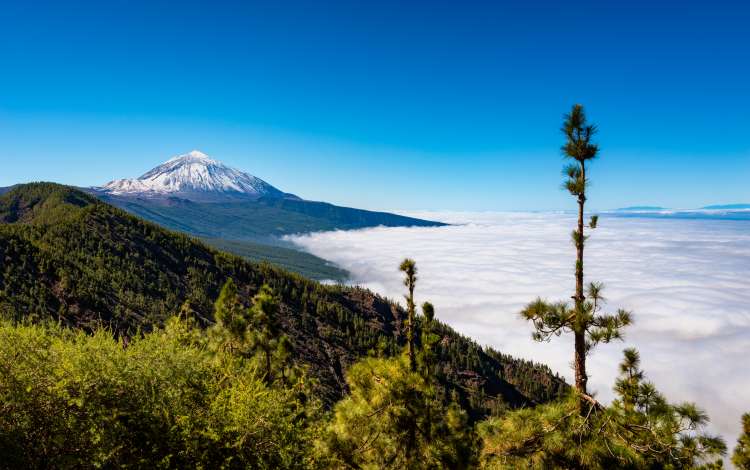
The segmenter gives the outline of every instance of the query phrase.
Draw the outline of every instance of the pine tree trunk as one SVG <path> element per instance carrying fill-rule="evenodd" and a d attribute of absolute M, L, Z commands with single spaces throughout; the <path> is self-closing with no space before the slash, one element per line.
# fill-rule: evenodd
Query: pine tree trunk
<path fill-rule="evenodd" d="M 584 184 L 578 197 L 578 217 L 576 247 L 577 252 L 575 273 L 576 281 L 576 286 L 574 298 L 576 315 L 575 330 L 575 354 L 574 358 L 575 376 L 575 385 L 578 392 L 583 394 L 587 393 L 586 355 L 585 332 L 585 328 L 584 319 L 578 316 L 582 314 L 582 307 L 585 300 L 584 291 L 583 257 L 584 255 L 584 207 L 586 199 L 585 194 L 585 163 L 581 161 L 581 177 Z M 583 411 L 586 405 L 585 401 L 581 399 L 581 411 Z"/>
<path fill-rule="evenodd" d="M 409 440 L 407 452 L 407 460 L 409 463 L 409 468 L 415 467 L 415 458 L 417 453 L 416 444 L 416 438 L 417 434 L 416 425 L 416 417 L 413 415 L 415 414 L 412 410 L 412 413 L 408 439 Z"/>
<path fill-rule="evenodd" d="M 414 290 L 414 285 L 412 282 L 409 287 L 408 324 L 407 336 L 408 344 L 408 351 L 410 368 L 411 372 L 416 372 L 416 360 L 414 346 L 414 319 L 415 307 L 413 294 Z"/>
<path fill-rule="evenodd" d="M 585 394 L 587 393 L 587 386 L 586 361 L 585 340 L 585 336 L 583 332 L 575 332 L 575 385 L 578 392 Z"/>
<path fill-rule="evenodd" d="M 272 384 L 271 369 L 270 351 L 267 348 L 265 352 L 266 366 L 266 380 L 268 384 Z"/>

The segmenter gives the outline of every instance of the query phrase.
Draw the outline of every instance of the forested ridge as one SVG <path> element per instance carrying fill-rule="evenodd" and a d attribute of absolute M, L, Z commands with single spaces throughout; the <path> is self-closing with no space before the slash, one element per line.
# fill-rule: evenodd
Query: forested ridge
<path fill-rule="evenodd" d="M 245 257 L 251 261 L 266 260 L 291 271 L 316 280 L 345 281 L 348 273 L 309 253 L 299 250 L 292 244 L 281 238 L 287 235 L 323 231 L 356 229 L 380 226 L 396 227 L 419 226 L 442 226 L 442 223 L 382 212 L 377 212 L 337 206 L 322 202 L 305 200 L 295 197 L 263 197 L 256 199 L 245 198 L 235 199 L 224 194 L 216 200 L 203 201 L 200 197 L 188 199 L 176 196 L 152 197 L 116 195 L 100 191 L 95 188 L 89 188 L 84 190 L 121 209 L 166 228 L 199 237 L 215 248 Z"/>
<path fill-rule="evenodd" d="M 256 264 L 213 249 L 185 235 L 168 231 L 139 219 L 72 188 L 45 182 L 18 186 L 0 198 L 0 257 L 3 261 L 0 283 L 0 313 L 17 321 L 55 319 L 65 325 L 91 331 L 102 325 L 118 336 L 129 337 L 158 327 L 187 304 L 198 322 L 205 327 L 214 322 L 213 305 L 223 284 L 231 278 L 238 284 L 242 301 L 247 304 L 263 283 L 269 285 L 281 296 L 281 323 L 294 344 L 295 355 L 319 381 L 327 404 L 339 399 L 346 389 L 344 373 L 361 356 L 394 355 L 404 343 L 404 310 L 392 302 L 361 288 L 323 285 L 266 264 Z M 567 386 L 545 366 L 513 358 L 480 346 L 441 324 L 440 357 L 445 369 L 446 395 L 454 390 L 476 418 L 506 406 L 515 407 L 545 401 L 560 395 Z"/>
<path fill-rule="evenodd" d="M 165 227 L 202 237 L 232 240 L 245 240 L 268 241 L 270 238 L 299 233 L 334 230 L 345 230 L 381 226 L 395 227 L 412 226 L 441 226 L 446 224 L 383 212 L 377 212 L 337 206 L 328 203 L 292 198 L 281 198 L 265 197 L 255 200 L 216 202 L 198 202 L 175 197 L 163 198 L 123 197 L 97 193 L 104 201 L 150 221 L 156 222 Z"/>

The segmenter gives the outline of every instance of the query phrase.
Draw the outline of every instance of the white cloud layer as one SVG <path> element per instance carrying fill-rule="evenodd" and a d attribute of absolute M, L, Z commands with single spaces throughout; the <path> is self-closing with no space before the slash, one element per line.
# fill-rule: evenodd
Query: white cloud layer
<path fill-rule="evenodd" d="M 603 400 L 610 400 L 622 349 L 628 346 L 638 347 L 647 376 L 673 401 L 693 400 L 709 412 L 713 429 L 725 436 L 731 449 L 734 445 L 741 413 L 750 408 L 750 221 L 616 218 L 605 216 L 586 246 L 586 279 L 604 282 L 608 307 L 629 309 L 635 313 L 635 324 L 626 331 L 625 342 L 598 347 L 589 360 L 590 386 Z M 419 301 L 430 300 L 436 306 L 436 315 L 459 331 L 509 354 L 546 363 L 571 381 L 572 339 L 566 335 L 549 343 L 536 343 L 530 339 L 531 327 L 516 314 L 528 302 L 539 296 L 552 300 L 570 299 L 573 288 L 574 251 L 569 241 L 575 218 L 568 214 L 534 213 L 432 213 L 410 213 L 409 215 L 459 224 L 441 228 L 386 228 L 318 233 L 291 238 L 296 244 L 351 271 L 352 282 L 399 300 L 404 290 L 397 267 L 401 259 L 407 256 L 416 259 L 420 274 L 416 294 Z"/>

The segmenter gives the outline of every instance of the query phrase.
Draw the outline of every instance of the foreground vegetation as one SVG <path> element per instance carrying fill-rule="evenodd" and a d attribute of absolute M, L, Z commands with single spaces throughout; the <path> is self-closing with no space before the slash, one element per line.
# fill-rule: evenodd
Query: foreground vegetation
<path fill-rule="evenodd" d="M 577 105 L 566 118 L 564 153 L 575 161 L 566 170 L 566 187 L 579 203 L 579 219 L 572 238 L 577 253 L 573 303 L 533 300 L 519 314 L 534 325 L 533 337 L 541 342 L 565 333 L 573 336 L 574 387 L 569 387 L 543 367 L 504 356 L 462 337 L 437 320 L 434 305 L 414 303 L 419 273 L 414 259 L 403 260 L 406 310 L 361 289 L 322 286 L 265 265 L 254 265 L 129 216 L 82 193 L 52 184 L 30 185 L 0 197 L 0 314 L 0 468 L 294 468 L 413 469 L 466 468 L 673 469 L 722 468 L 727 449 L 722 439 L 704 432 L 709 417 L 693 403 L 672 403 L 647 380 L 636 349 L 624 349 L 612 404 L 599 403 L 587 390 L 586 360 L 597 344 L 620 340 L 633 318 L 629 311 L 605 314 L 601 283 L 584 284 L 585 228 L 596 228 L 596 216 L 584 227 L 583 219 L 587 185 L 586 164 L 597 155 L 593 126 L 587 125 L 583 109 Z M 750 415 L 743 416 L 743 432 L 730 459 L 737 468 L 750 468 Z"/>
<path fill-rule="evenodd" d="M 1 468 L 481 468 L 627 468 L 640 469 L 721 468 L 722 441 L 701 432 L 707 416 L 692 404 L 671 404 L 645 380 L 636 351 L 627 350 L 615 388 L 618 397 L 610 406 L 593 405 L 583 417 L 579 412 L 579 395 L 574 392 L 566 399 L 527 409 L 502 411 L 485 420 L 474 422 L 453 396 L 444 397 L 437 385 L 439 378 L 433 308 L 427 303 L 421 310 L 424 324 L 412 371 L 407 347 L 396 357 L 368 357 L 353 365 L 347 373 L 348 395 L 329 409 L 316 395 L 310 375 L 291 361 L 289 338 L 275 331 L 274 319 L 279 303 L 270 288 L 264 287 L 248 309 L 240 306 L 236 289 L 229 282 L 216 303 L 217 324 L 207 329 L 200 327 L 185 307 L 162 327 L 126 340 L 103 328 L 90 334 L 53 323 L 20 324 L 7 320 L 0 322 L 0 404 L 0 442 Z M 732 459 L 739 468 L 747 468 L 747 416 L 745 433 Z"/>
<path fill-rule="evenodd" d="M 226 352 L 220 346 L 174 319 L 165 328 L 129 341 L 127 347 L 106 331 L 100 330 L 91 335 L 52 325 L 13 326 L 7 323 L 0 324 L 0 363 L 3 368 L 0 389 L 3 412 L 0 416 L 0 455 L 4 468 L 92 468 L 103 467 L 160 468 L 247 468 L 302 467 L 309 454 L 311 436 L 307 413 L 317 411 L 314 403 L 304 408 L 294 388 L 267 387 L 254 364 Z"/>

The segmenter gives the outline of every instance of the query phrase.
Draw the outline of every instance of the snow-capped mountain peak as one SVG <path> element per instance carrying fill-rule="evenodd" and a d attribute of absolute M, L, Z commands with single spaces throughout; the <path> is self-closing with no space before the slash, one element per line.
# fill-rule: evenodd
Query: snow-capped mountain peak
<path fill-rule="evenodd" d="M 212 159 L 206 154 L 198 150 L 192 150 L 186 154 L 180 155 L 175 156 L 169 159 L 166 163 L 172 162 L 172 161 L 193 159 L 199 161 L 210 161 L 214 163 L 220 163 L 217 161 Z"/>
<path fill-rule="evenodd" d="M 106 192 L 115 195 L 160 196 L 177 195 L 187 198 L 204 198 L 212 196 L 238 196 L 255 198 L 265 196 L 284 197 L 284 193 L 261 179 L 226 165 L 197 150 L 194 150 L 186 154 L 175 156 L 136 179 L 121 179 L 112 181 L 104 185 L 101 189 Z"/>

